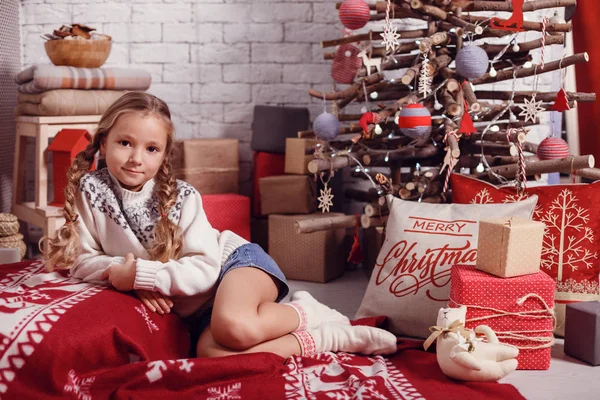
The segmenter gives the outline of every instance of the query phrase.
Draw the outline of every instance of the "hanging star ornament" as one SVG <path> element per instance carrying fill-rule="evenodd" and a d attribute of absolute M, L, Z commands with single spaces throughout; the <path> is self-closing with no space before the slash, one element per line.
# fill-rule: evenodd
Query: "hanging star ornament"
<path fill-rule="evenodd" d="M 384 31 L 381 35 L 382 39 L 382 44 L 385 45 L 386 53 L 391 51 L 392 54 L 399 45 L 400 34 L 397 33 L 397 27 L 392 27 L 391 22 L 388 21 L 384 27 Z"/>
<path fill-rule="evenodd" d="M 325 189 L 320 189 L 320 194 L 321 194 L 318 198 L 319 203 L 318 208 L 322 210 L 322 213 L 329 212 L 331 206 L 332 208 L 333 204 L 332 200 L 334 196 L 331 192 L 331 188 L 327 186 L 327 183 L 324 188 Z"/>
<path fill-rule="evenodd" d="M 536 98 L 535 93 L 530 100 L 524 99 L 525 104 L 517 106 L 523 110 L 518 114 L 525 117 L 525 123 L 530 119 L 533 124 L 536 121 L 538 113 L 544 111 L 544 107 L 541 107 L 542 101 L 536 102 Z"/>

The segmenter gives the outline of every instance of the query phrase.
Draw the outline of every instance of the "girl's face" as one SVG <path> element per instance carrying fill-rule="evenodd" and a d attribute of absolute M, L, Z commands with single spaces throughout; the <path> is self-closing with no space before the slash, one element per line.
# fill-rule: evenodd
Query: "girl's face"
<path fill-rule="evenodd" d="M 123 188 L 133 191 L 139 191 L 145 183 L 155 176 L 161 165 L 165 155 L 168 131 L 165 123 L 153 115 L 143 116 L 132 114 L 126 114 L 119 117 L 105 139 L 101 142 L 100 153 L 105 156 L 107 166 L 112 175 L 117 178 Z"/>

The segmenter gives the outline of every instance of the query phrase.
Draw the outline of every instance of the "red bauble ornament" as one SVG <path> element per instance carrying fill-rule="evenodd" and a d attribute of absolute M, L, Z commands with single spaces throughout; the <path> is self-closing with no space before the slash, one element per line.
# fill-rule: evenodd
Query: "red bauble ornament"
<path fill-rule="evenodd" d="M 569 148 L 567 143 L 563 139 L 556 137 L 550 137 L 543 140 L 538 146 L 537 155 L 540 160 L 546 160 L 559 159 L 564 158 L 569 156 Z"/>
<path fill-rule="evenodd" d="M 555 111 L 561 112 L 565 111 L 570 110 L 570 107 L 568 103 L 568 99 L 565 91 L 561 88 L 557 94 L 555 101 L 551 109 Z"/>
<path fill-rule="evenodd" d="M 340 7 L 339 12 L 339 19 L 346 28 L 354 30 L 364 27 L 370 18 L 370 12 L 369 5 L 363 0 L 345 0 Z"/>

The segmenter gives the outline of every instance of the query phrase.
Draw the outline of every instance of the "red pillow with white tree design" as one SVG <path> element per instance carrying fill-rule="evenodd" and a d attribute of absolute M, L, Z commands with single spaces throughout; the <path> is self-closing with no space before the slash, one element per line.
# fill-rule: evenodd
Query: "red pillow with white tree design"
<path fill-rule="evenodd" d="M 452 202 L 462 204 L 472 203 L 478 204 L 515 202 L 531 195 L 538 195 L 538 202 L 532 219 L 546 223 L 542 254 L 541 269 L 556 280 L 556 292 L 555 297 L 558 322 L 556 333 L 560 334 L 564 333 L 564 315 L 566 304 L 575 301 L 583 301 L 600 300 L 600 181 L 590 184 L 574 184 L 543 186 L 528 188 L 525 194 L 519 196 L 514 188 L 498 188 L 486 182 L 457 174 L 451 174 Z"/>

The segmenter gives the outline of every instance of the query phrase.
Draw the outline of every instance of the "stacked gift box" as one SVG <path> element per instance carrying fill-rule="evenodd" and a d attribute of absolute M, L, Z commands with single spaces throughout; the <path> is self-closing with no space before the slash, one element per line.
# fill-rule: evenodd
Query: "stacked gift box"
<path fill-rule="evenodd" d="M 518 369 L 542 370 L 549 369 L 553 342 L 554 314 L 554 294 L 555 284 L 552 278 L 540 270 L 540 264 L 544 227 L 543 223 L 517 217 L 480 221 L 479 228 L 477 266 L 456 266 L 452 267 L 450 301 L 450 307 L 467 306 L 466 328 L 474 328 L 479 325 L 487 325 L 494 330 L 500 342 L 519 347 Z"/>
<path fill-rule="evenodd" d="M 317 183 L 308 170 L 308 164 L 313 158 L 316 141 L 312 139 L 298 139 L 298 131 L 308 130 L 310 122 L 308 109 L 303 108 L 255 106 L 252 128 L 253 132 L 251 145 L 254 152 L 253 189 L 253 215 L 252 226 L 253 240 L 265 248 L 281 268 L 287 278 L 320 282 L 326 282 L 343 274 L 346 255 L 343 251 L 343 244 L 346 238 L 345 229 L 339 229 L 300 234 L 296 230 L 296 221 L 342 215 L 334 213 L 322 213 L 317 211 Z"/>
<path fill-rule="evenodd" d="M 175 142 L 172 166 L 176 178 L 183 180 L 192 185 L 201 195 L 204 209 L 209 221 L 214 228 L 220 231 L 231 230 L 247 240 L 251 240 L 250 213 L 250 198 L 239 194 L 239 140 L 226 138 L 224 139 L 188 139 Z"/>

